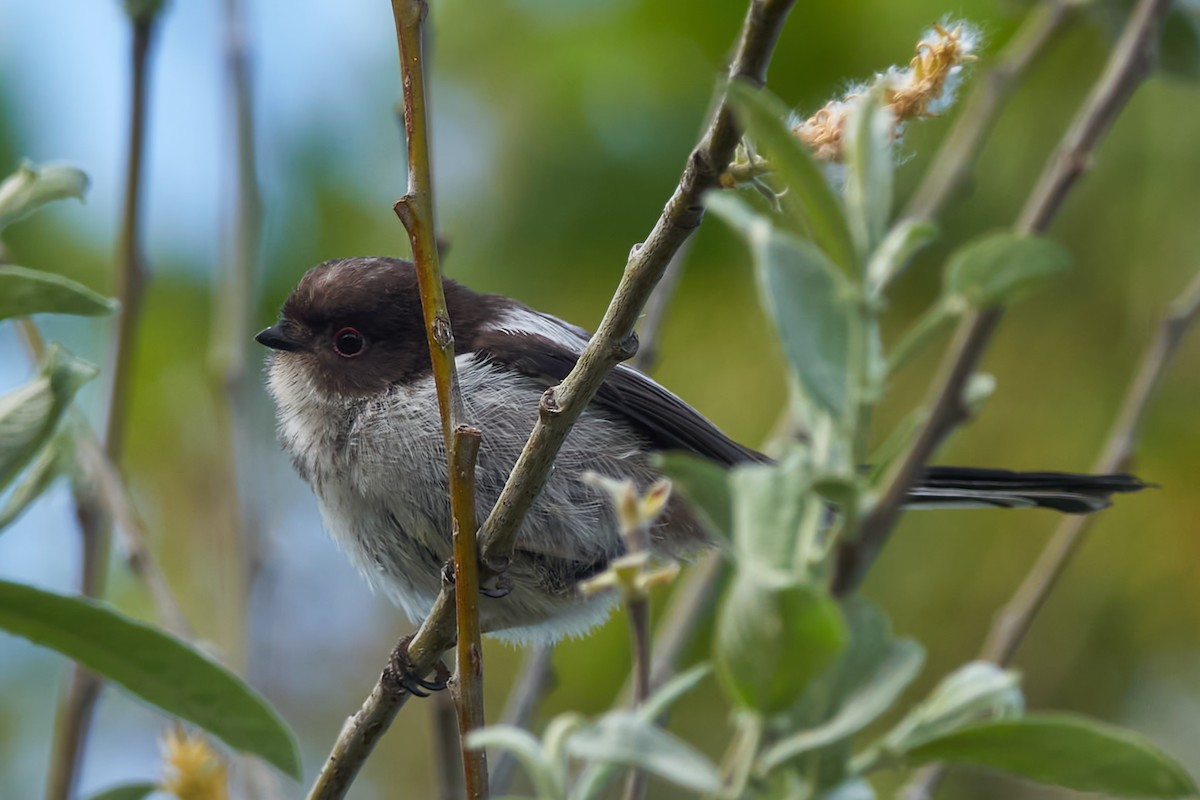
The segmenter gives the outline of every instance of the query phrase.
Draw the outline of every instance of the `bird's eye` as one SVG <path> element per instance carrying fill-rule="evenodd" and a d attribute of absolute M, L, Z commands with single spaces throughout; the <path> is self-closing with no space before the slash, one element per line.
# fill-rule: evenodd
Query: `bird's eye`
<path fill-rule="evenodd" d="M 340 357 L 351 358 L 358 356 L 366 349 L 366 339 L 358 330 L 352 327 L 344 327 L 336 332 L 333 337 L 332 344 L 334 350 Z"/>

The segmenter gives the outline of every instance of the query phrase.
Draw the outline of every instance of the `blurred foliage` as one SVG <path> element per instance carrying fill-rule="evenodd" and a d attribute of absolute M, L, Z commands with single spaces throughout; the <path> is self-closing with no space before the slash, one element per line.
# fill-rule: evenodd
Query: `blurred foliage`
<path fill-rule="evenodd" d="M 631 245 L 645 235 L 673 186 L 709 103 L 714 80 L 744 11 L 743 3 L 666 0 L 507 0 L 486 4 L 447 0 L 433 4 L 434 93 L 443 184 L 439 222 L 450 244 L 447 271 L 479 289 L 503 292 L 586 327 L 596 324 Z M 205 360 L 214 262 L 160 238 L 149 254 L 153 270 L 138 357 L 126 469 L 167 571 L 201 637 L 236 655 L 245 624 L 254 638 L 245 658 L 252 679 L 296 728 L 308 765 L 318 764 L 345 716 L 361 701 L 404 621 L 377 604 L 371 634 L 340 639 L 304 616 L 329 593 L 366 593 L 340 564 L 302 572 L 289 550 L 319 548 L 315 505 L 275 452 L 270 409 L 251 370 L 242 480 L 263 533 L 249 622 L 228 619 L 242 593 L 220 468 L 215 396 Z M 1188 85 L 1158 77 L 1139 90 L 1051 231 L 1073 256 L 1072 279 L 1053 281 L 1008 314 L 984 365 L 999 381 L 983 416 L 956 436 L 939 461 L 1015 468 L 1085 469 L 1097 452 L 1137 358 L 1164 307 L 1200 263 L 1199 105 Z M 1194 662 L 1200 643 L 1199 493 L 1199 340 L 1184 347 L 1150 418 L 1137 472 L 1162 488 L 1123 499 L 1104 516 L 1017 656 L 1030 706 L 1064 708 L 1133 723 L 1200 775 L 1193 729 L 1137 713 L 1133 700 L 1158 692 L 1185 706 L 1200 697 Z M 335 118 L 301 131 L 264 133 L 259 150 L 283 178 L 265 187 L 268 221 L 258 307 L 264 325 L 303 269 L 334 255 L 402 253 L 404 234 L 383 197 L 401 194 L 401 150 L 389 110 L 399 91 L 390 19 L 385 5 L 343 12 L 375 15 L 367 71 L 355 74 L 371 87 L 380 110 L 372 130 L 340 126 Z M 1056 520 L 1046 512 L 961 511 L 908 515 L 873 572 L 865 592 L 888 611 L 898 632 L 926 643 L 929 663 L 906 697 L 924 697 L 940 675 L 973 656 L 993 613 L 1028 567 Z M 782 355 L 757 303 L 749 259 L 730 231 L 709 222 L 700 230 L 664 332 L 658 378 L 743 442 L 763 441 L 784 401 Z M 977 234 L 1008 226 L 1074 109 L 1101 66 L 1109 43 L 1101 27 L 1082 23 L 1065 31 L 1030 75 L 991 135 L 973 181 L 941 217 L 942 236 L 897 282 L 884 321 L 885 339 L 893 339 L 941 290 L 937 266 L 952 248 Z M 814 109 L 852 80 L 910 58 L 914 36 L 949 10 L 980 22 L 987 36 L 981 66 L 1012 32 L 1023 4 L 856 1 L 799 5 L 786 28 L 770 73 L 771 90 L 802 112 Z M 83 232 L 97 209 L 60 206 L 14 226 L 6 237 L 11 260 L 56 272 L 105 293 L 115 284 L 111 240 Z M 569 708 L 591 714 L 607 709 L 629 670 L 624 621 L 618 620 L 587 640 L 564 643 L 555 657 L 558 680 L 540 719 Z M 0 795 L 26 797 L 38 788 L 47 745 L 28 746 L 29 725 L 16 694 L 53 695 L 57 672 L 7 667 L 10 641 L 0 641 Z M 415 706 L 383 743 L 353 797 L 386 796 L 382 787 L 405 785 L 414 796 L 432 795 L 426 711 Z M 718 692 L 700 690 L 672 714 L 672 728 L 715 758 L 728 738 L 727 711 Z M 0 74 L 0 171 L 7 175 L 32 148 L 36 131 L 18 124 L 32 93 Z M 937 347 L 926 349 L 891 387 L 876 429 L 886 432 L 923 396 Z M 899 207 L 919 177 L 950 120 L 935 119 L 910 127 L 903 148 L 911 157 L 896 174 Z M 1045 797 L 1024 784 L 961 774 L 948 781 L 945 797 Z M 519 656 L 501 645 L 486 645 L 488 717 L 495 720 Z M 107 322 L 70 321 L 52 329 L 74 351 L 101 364 Z M 295 53 L 288 80 L 301 86 L 339 53 Z M 149 614 L 146 598 L 122 576 L 111 598 L 136 615 Z M 22 353 L 5 338 L 5 374 L 29 377 Z M 268 24 L 251 30 L 255 40 L 278 51 L 290 47 Z M 364 171 L 338 161 L 346 147 L 370 154 Z M 19 526 L 5 536 L 36 540 L 49 532 Z M 115 197 L 119 187 L 96 185 L 95 194 Z M 153 739 L 154 726 L 121 735 Z M 81 394 L 96 414 L 94 385 Z M 72 24 L 47 12 L 47 27 Z"/>

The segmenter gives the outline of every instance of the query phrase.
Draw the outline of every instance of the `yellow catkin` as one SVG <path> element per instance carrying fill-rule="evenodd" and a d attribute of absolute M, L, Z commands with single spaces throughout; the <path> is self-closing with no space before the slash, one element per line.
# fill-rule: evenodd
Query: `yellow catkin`
<path fill-rule="evenodd" d="M 900 123 L 932 115 L 929 108 L 941 95 L 954 68 L 975 58 L 964 43 L 962 25 L 950 30 L 935 24 L 932 38 L 920 41 L 916 47 L 916 54 L 905 71 L 883 75 L 885 103 L 892 109 L 898 132 Z M 793 128 L 793 133 L 812 150 L 816 159 L 832 162 L 841 162 L 843 130 L 846 120 L 860 94 L 852 93 L 829 103 Z"/>
<path fill-rule="evenodd" d="M 169 730 L 163 740 L 164 779 L 161 787 L 163 791 L 176 797 L 180 800 L 229 800 L 228 777 L 225 761 L 209 744 L 205 738 L 198 734 L 188 734 L 178 727 Z"/>

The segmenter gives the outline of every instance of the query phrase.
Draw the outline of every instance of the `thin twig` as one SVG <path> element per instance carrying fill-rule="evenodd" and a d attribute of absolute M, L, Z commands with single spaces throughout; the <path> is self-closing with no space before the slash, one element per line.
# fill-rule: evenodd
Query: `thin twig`
<path fill-rule="evenodd" d="M 455 432 L 456 441 L 454 471 L 464 501 L 455 514 L 453 533 L 454 571 L 457 629 L 455 672 L 451 687 L 458 715 L 460 739 L 464 741 L 469 732 L 484 726 L 482 654 L 480 639 L 479 608 L 479 568 L 476 534 L 475 489 L 475 466 L 481 439 L 480 430 L 462 425 Z M 470 800 L 487 797 L 489 793 L 486 751 L 481 749 L 469 750 L 461 748 L 466 796 Z"/>
<path fill-rule="evenodd" d="M 478 602 L 479 584 L 474 471 L 482 432 L 468 424 L 455 368 L 453 331 L 444 296 L 435 222 L 423 49 L 425 19 L 429 10 L 425 0 L 392 0 L 402 77 L 408 157 L 408 191 L 393 207 L 408 234 L 416 267 L 448 460 L 450 502 L 453 521 L 453 570 L 455 591 L 456 669 L 453 682 L 461 742 L 465 744 L 469 732 L 484 725 L 482 661 Z M 461 749 L 467 798 L 481 800 L 488 797 L 486 752 L 480 749 Z"/>
<path fill-rule="evenodd" d="M 111 388 L 104 450 L 110 463 L 119 464 L 123 452 L 125 425 L 128 418 L 135 340 L 139 323 L 145 276 L 141 253 L 142 209 L 142 178 L 147 102 L 147 62 L 154 38 L 156 11 L 132 19 L 130 125 L 127 155 L 127 169 L 118 258 L 119 272 L 117 296 L 121 303 L 113 349 Z M 74 793 L 92 717 L 102 684 L 99 677 L 77 665 L 73 665 L 56 723 L 46 795 L 47 800 L 65 800 Z M 83 547 L 81 593 L 96 598 L 104 593 L 112 526 L 92 492 L 77 486 L 74 494 Z"/>
<path fill-rule="evenodd" d="M 703 192 L 718 186 L 718 176 L 732 156 L 739 135 L 730 108 L 724 103 L 689 158 L 682 178 L 646 241 L 632 252 L 621 281 L 600 326 L 576 366 L 562 384 L 543 395 L 538 422 L 499 499 L 479 534 L 484 572 L 500 572 L 506 566 L 518 526 L 543 484 L 560 444 L 609 371 L 632 351 L 632 328 L 641 309 L 672 256 L 701 221 Z M 362 764 L 409 695 L 388 690 L 387 672 L 343 731 L 309 795 L 310 800 L 342 797 Z M 730 75 L 763 85 L 770 57 L 793 0 L 752 0 L 741 33 Z M 428 673 L 454 641 L 454 587 L 444 586 L 426 620 L 407 645 L 406 656 L 417 672 Z M 423 246 L 436 252 L 432 240 Z"/>
<path fill-rule="evenodd" d="M 973 165 L 987 135 L 1012 92 L 1023 76 L 1045 51 L 1067 22 L 1077 18 L 1076 12 L 1083 4 L 1078 0 L 1047 0 L 1030 11 L 1020 27 L 997 57 L 993 66 L 976 81 L 973 89 L 918 187 L 911 197 L 901 217 L 930 220 L 936 218 L 947 201 L 969 179 Z"/>
<path fill-rule="evenodd" d="M 1045 233 L 1070 189 L 1084 172 L 1095 149 L 1133 93 L 1153 67 L 1153 50 L 1160 22 L 1170 5 L 1169 0 L 1141 0 L 1132 14 L 1104 70 L 1047 165 L 1018 218 L 1014 229 L 1023 235 Z M 864 520 L 856 541 L 847 543 L 840 550 L 833 583 L 835 593 L 846 594 L 858 586 L 898 520 L 909 488 L 919 477 L 932 454 L 951 431 L 970 416 L 962 396 L 1001 317 L 1002 307 L 993 307 L 970 313 L 960 326 L 950 354 L 943 363 L 931 402 L 932 410 L 913 445 L 888 475 L 884 491 Z"/>
<path fill-rule="evenodd" d="M 1162 321 L 1155 338 L 1144 351 L 1105 446 L 1093 467 L 1095 473 L 1127 472 L 1132 466 L 1145 417 L 1175 354 L 1188 331 L 1200 315 L 1200 273 L 1197 273 Z M 1051 592 L 1098 517 L 1087 515 L 1066 518 L 1059 526 L 1018 588 L 997 615 L 987 635 L 979 657 L 1004 666 L 1009 665 Z M 933 764 L 919 771 L 904 790 L 904 800 L 930 800 L 945 773 L 944 766 Z"/>
<path fill-rule="evenodd" d="M 425 76 L 422 49 L 422 29 L 428 9 L 424 0 L 392 0 L 402 77 L 408 157 L 408 185 L 406 194 L 393 207 L 408 233 L 416 269 L 448 463 L 450 503 L 455 527 L 461 532 L 475 532 L 473 474 L 478 438 L 469 433 L 455 368 L 453 333 L 443 291 L 433 204 Z M 427 619 L 412 639 L 397 646 L 391 663 L 409 664 L 418 678 L 429 673 L 455 642 L 457 630 L 474 639 L 465 644 L 474 661 L 471 668 L 454 676 L 461 697 L 482 701 L 482 674 L 477 659 L 481 657 L 477 602 L 455 603 L 458 592 L 477 600 L 479 588 L 476 556 L 464 560 L 455 546 L 454 583 L 443 586 Z M 409 696 L 394 679 L 389 666 L 358 713 L 345 725 L 326 763 L 308 795 L 310 799 L 343 797 L 383 732 Z M 464 776 L 471 797 L 487 797 L 486 762 L 483 752 L 463 750 Z M 459 708 L 459 720 L 483 724 L 482 703 L 469 711 Z M 465 682 L 477 683 L 477 687 L 463 688 Z M 474 621 L 461 617 L 474 613 Z M 464 742 L 467 730 L 460 730 Z M 476 545 L 473 537 L 466 543 Z"/>
<path fill-rule="evenodd" d="M 501 719 L 501 724 L 527 729 L 541 699 L 554 685 L 554 675 L 552 659 L 553 647 L 545 644 L 530 647 L 518 672 L 516 681 L 509 694 L 506 706 Z M 502 797 L 508 795 L 517 762 L 511 751 L 505 750 L 497 753 L 490 766 L 490 788 L 495 796 Z"/>

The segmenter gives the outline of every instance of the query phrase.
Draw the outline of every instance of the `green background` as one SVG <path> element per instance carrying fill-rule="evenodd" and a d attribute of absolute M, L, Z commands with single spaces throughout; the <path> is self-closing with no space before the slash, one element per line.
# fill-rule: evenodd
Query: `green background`
<path fill-rule="evenodd" d="M 598 321 L 631 246 L 646 234 L 675 184 L 745 7 L 731 0 L 445 2 L 433 3 L 433 97 L 442 230 L 450 245 L 445 269 L 477 289 L 501 292 L 589 328 Z M 405 620 L 368 592 L 320 534 L 314 502 L 278 452 L 253 343 L 238 441 L 241 489 L 256 533 L 248 549 L 231 534 L 232 501 L 206 357 L 219 245 L 195 252 L 186 231 L 156 229 L 157 214 L 187 215 L 187 186 L 160 189 L 179 208 L 156 207 L 155 157 L 150 158 L 151 283 L 138 355 L 126 470 L 167 572 L 200 636 L 242 668 L 298 730 L 310 774 L 373 682 Z M 984 366 L 999 382 L 981 417 L 955 436 L 937 461 L 1021 469 L 1085 470 L 1098 452 L 1138 357 L 1168 303 L 1200 266 L 1200 102 L 1190 83 L 1159 76 L 1139 90 L 1050 231 L 1075 257 L 1074 269 L 1007 313 Z M 1121 500 L 1098 524 L 1016 657 L 1031 707 L 1077 710 L 1143 730 L 1200 776 L 1200 458 L 1200 342 L 1185 343 L 1150 415 L 1136 472 L 1161 487 Z M 399 90 L 389 7 L 380 3 L 347 5 L 341 13 L 361 18 L 362 48 L 297 49 L 285 33 L 304 25 L 304 10 L 275 2 L 253 9 L 251 33 L 263 53 L 260 73 L 260 137 L 267 220 L 253 329 L 266 324 L 301 272 L 327 257 L 405 253 L 408 245 L 388 200 L 403 192 L 402 148 L 392 108 Z M 890 613 L 897 629 L 926 643 L 931 657 L 912 698 L 976 653 L 994 613 L 1024 574 L 1057 521 L 1047 512 L 958 511 L 906 516 L 864 590 Z M 657 377 L 741 441 L 759 444 L 769 432 L 784 400 L 782 360 L 755 297 L 748 255 L 728 231 L 710 221 L 701 228 L 663 334 Z M 943 237 L 899 282 L 885 322 L 891 340 L 938 292 L 940 263 L 950 247 L 981 232 L 1010 226 L 1056 141 L 1103 64 L 1109 44 L 1100 27 L 1085 19 L 1056 39 L 992 131 L 974 178 L 942 214 Z M 990 2 L 879 2 L 798 3 L 780 42 L 768 83 L 790 106 L 809 112 L 850 82 L 909 59 L 920 32 L 950 11 L 984 30 L 983 69 L 1013 31 L 1022 9 Z M 104 292 L 113 290 L 119 139 L 114 137 L 110 161 L 88 207 L 62 205 L 12 229 L 7 241 L 13 261 L 66 274 Z M 0 796 L 35 797 L 44 775 L 53 705 L 64 662 L 9 639 L 0 639 Z M 542 712 L 607 709 L 629 668 L 625 624 L 618 618 L 588 640 L 564 643 L 556 655 L 557 684 Z M 75 556 L 68 502 L 62 493 L 5 535 L 0 561 L 5 577 L 70 585 Z M 433 796 L 428 703 L 413 703 L 386 738 L 352 797 Z M 66 104 L 28 84 L 67 52 L 37 52 L 0 79 L 0 164 L 7 172 L 26 153 L 43 158 L 29 114 L 80 124 Z M 84 772 L 86 786 L 155 775 L 156 719 L 111 691 L 98 718 L 96 753 L 130 750 L 129 761 L 98 755 Z M 345 125 L 331 96 L 330 115 L 308 129 L 271 124 L 272 89 L 303 95 L 318 109 L 337 88 L 319 74 L 330 69 L 370 105 Z M 719 753 L 728 736 L 728 710 L 712 682 L 674 714 L 673 728 L 708 752 Z M 897 176 L 899 203 L 911 192 L 951 120 L 940 117 L 910 126 Z M 937 359 L 931 350 L 892 385 L 878 428 L 884 432 L 920 399 Z M 485 647 L 489 718 L 496 719 L 521 654 L 494 643 Z M 111 324 L 70 320 L 49 323 L 51 334 L 100 363 Z M 958 773 L 944 797 L 1044 797 L 1030 785 Z M 115 565 L 112 598 L 132 613 L 151 614 L 146 598 L 122 567 Z M 6 333 L 0 352 L 7 387 L 29 371 L 14 337 Z M 123 130 L 123 93 L 101 123 Z M 219 65 L 219 38 L 192 49 Z M 187 8 L 167 8 L 163 30 L 170 30 Z M 71 27 L 72 19 L 45 14 L 39 25 Z M 83 402 L 99 414 L 101 393 L 93 386 Z M 118 70 L 125 63 L 123 38 L 111 44 Z M 47 579 L 30 566 L 58 562 Z M 704 658 L 707 632 L 689 658 Z M 155 83 L 151 103 L 172 90 Z M 0 26 L 16 13 L 0 4 Z"/>

